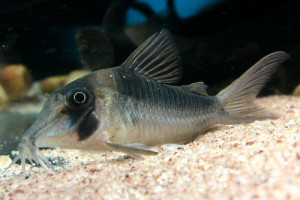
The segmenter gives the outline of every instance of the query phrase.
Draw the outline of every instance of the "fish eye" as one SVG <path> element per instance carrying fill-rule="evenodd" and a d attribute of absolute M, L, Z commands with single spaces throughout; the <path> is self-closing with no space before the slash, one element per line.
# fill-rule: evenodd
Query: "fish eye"
<path fill-rule="evenodd" d="M 82 92 L 76 92 L 73 96 L 74 101 L 78 104 L 84 104 L 84 103 L 86 100 L 86 94 Z"/>
<path fill-rule="evenodd" d="M 67 93 L 66 98 L 68 103 L 71 108 L 81 108 L 88 104 L 90 102 L 91 96 L 90 92 L 87 89 L 83 88 L 74 88 Z"/>

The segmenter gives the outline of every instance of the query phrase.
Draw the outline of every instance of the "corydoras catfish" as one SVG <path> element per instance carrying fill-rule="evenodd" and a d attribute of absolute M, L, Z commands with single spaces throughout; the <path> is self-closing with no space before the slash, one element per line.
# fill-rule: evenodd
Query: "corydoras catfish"
<path fill-rule="evenodd" d="M 80 78 L 56 91 L 48 99 L 35 123 L 24 134 L 18 147 L 19 153 L 10 166 L 20 159 L 25 174 L 25 159 L 37 162 L 49 172 L 54 172 L 52 165 L 39 150 L 40 147 L 58 147 L 62 148 L 107 151 L 114 150 L 130 154 L 140 154 L 153 155 L 157 153 L 147 148 L 166 143 L 185 143 L 191 141 L 200 133 L 217 124 L 232 124 L 244 122 L 249 122 L 269 117 L 271 116 L 256 106 L 253 101 L 265 83 L 276 70 L 280 63 L 284 62 L 289 56 L 284 52 L 274 52 L 261 59 L 240 77 L 215 96 L 208 96 L 205 90 L 205 85 L 201 82 L 185 86 L 176 86 L 170 85 L 181 79 L 180 55 L 170 34 L 167 30 L 163 30 L 148 39 L 132 53 L 124 63 L 117 67 L 99 70 Z"/>

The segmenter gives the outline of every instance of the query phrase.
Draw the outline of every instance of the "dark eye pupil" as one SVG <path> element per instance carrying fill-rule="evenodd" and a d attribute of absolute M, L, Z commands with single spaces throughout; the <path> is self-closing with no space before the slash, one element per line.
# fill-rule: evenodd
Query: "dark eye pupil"
<path fill-rule="evenodd" d="M 86 94 L 85 94 L 82 92 L 76 92 L 73 97 L 75 102 L 79 104 L 83 104 L 86 100 Z"/>
<path fill-rule="evenodd" d="M 77 110 L 79 109 L 83 109 L 84 108 L 92 103 L 93 103 L 93 99 L 91 93 L 85 88 L 72 88 L 66 95 L 66 99 L 68 103 L 69 107 L 69 108 Z"/>

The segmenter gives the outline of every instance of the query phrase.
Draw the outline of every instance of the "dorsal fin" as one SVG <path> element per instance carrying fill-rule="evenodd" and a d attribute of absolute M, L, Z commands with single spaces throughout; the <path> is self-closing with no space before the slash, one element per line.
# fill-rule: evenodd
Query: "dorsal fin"
<path fill-rule="evenodd" d="M 140 74 L 148 77 L 160 83 L 176 83 L 181 78 L 182 72 L 179 53 L 172 36 L 165 28 L 163 30 L 155 34 L 149 38 L 134 51 L 121 66 L 127 69 L 132 70 Z"/>
<path fill-rule="evenodd" d="M 205 96 L 208 96 L 207 90 L 208 86 L 202 82 L 196 82 L 194 83 L 193 83 L 189 85 L 184 85 L 180 86 L 182 89 L 188 91 L 198 94 Z"/>

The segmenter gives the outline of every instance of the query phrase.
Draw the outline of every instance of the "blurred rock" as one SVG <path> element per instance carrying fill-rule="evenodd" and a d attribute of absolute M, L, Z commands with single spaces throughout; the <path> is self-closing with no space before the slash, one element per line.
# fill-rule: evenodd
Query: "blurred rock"
<path fill-rule="evenodd" d="M 61 75 L 49 77 L 43 80 L 39 83 L 39 88 L 42 93 L 48 93 L 50 94 L 56 90 L 64 86 L 77 79 L 90 73 L 92 72 L 88 70 L 75 70 L 73 71 L 67 75 Z"/>
<path fill-rule="evenodd" d="M 0 156 L 0 169 L 4 169 L 4 168 L 8 167 L 12 160 L 11 159 L 9 156 Z"/>
<path fill-rule="evenodd" d="M 66 80 L 65 85 L 66 85 L 77 79 L 82 77 L 83 76 L 87 75 L 88 74 L 92 72 L 88 70 L 75 70 L 71 72 L 68 76 Z"/>
<path fill-rule="evenodd" d="M 0 105 L 4 104 L 4 103 L 8 102 L 9 99 L 5 90 L 1 84 L 0 86 Z"/>
<path fill-rule="evenodd" d="M 40 89 L 42 93 L 48 93 L 50 94 L 56 90 L 64 85 L 68 77 L 67 75 L 57 75 L 59 76 L 55 76 L 49 77 L 45 79 L 40 82 Z"/>
<path fill-rule="evenodd" d="M 23 65 L 21 64 L 15 64 L 13 65 L 9 65 L 4 67 L 0 72 L 0 84 L 2 85 L 11 101 L 21 100 L 25 98 L 26 96 L 27 91 L 29 88 L 32 82 L 32 76 L 28 69 Z"/>
<path fill-rule="evenodd" d="M 295 96 L 300 96 L 300 84 L 294 89 L 293 94 Z"/>

